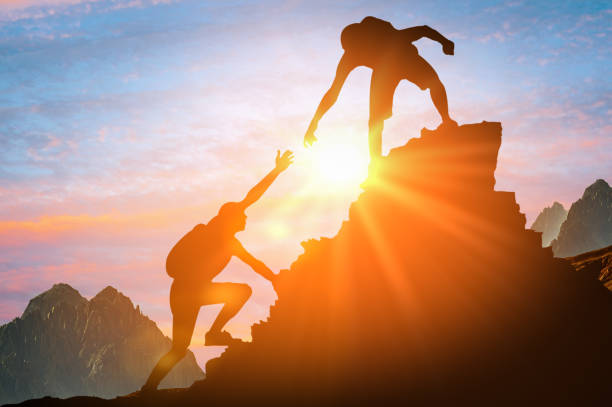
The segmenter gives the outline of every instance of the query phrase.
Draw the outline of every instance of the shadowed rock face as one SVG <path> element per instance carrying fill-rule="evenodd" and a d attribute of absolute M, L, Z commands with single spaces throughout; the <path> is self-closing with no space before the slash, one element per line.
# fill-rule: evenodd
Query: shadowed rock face
<path fill-rule="evenodd" d="M 606 287 L 612 291 L 612 246 L 608 246 L 608 247 L 593 251 L 581 254 L 577 256 L 567 258 L 578 272 L 588 273 L 588 274 L 602 282 Z"/>
<path fill-rule="evenodd" d="M 88 301 L 67 284 L 56 284 L 49 290 L 32 299 L 21 317 L 0 327 L 0 404 L 49 395 L 63 397 L 78 395 L 93 395 L 103 397 L 110 397 L 135 391 L 143 384 L 152 367 L 163 353 L 169 349 L 170 343 L 153 322 L 143 315 L 126 296 L 109 286 Z M 163 384 L 167 387 L 185 387 L 202 378 L 203 374 L 191 352 Z"/>
<path fill-rule="evenodd" d="M 592 274 L 576 272 L 567 260 L 553 257 L 551 248 L 541 248 L 541 234 L 525 228 L 525 216 L 520 213 L 513 193 L 494 191 L 497 155 L 501 142 L 501 124 L 487 122 L 431 133 L 394 150 L 382 161 L 376 178 L 370 179 L 335 238 L 304 241 L 304 253 L 278 278 L 278 300 L 271 308 L 268 320 L 252 326 L 252 343 L 231 345 L 222 356 L 207 363 L 207 378 L 182 392 L 159 392 L 154 398 L 139 396 L 107 402 L 118 405 L 183 405 L 509 405 L 605 405 L 609 400 L 609 368 L 612 364 L 612 295 Z M 69 399 L 61 405 L 81 402 Z"/>
<path fill-rule="evenodd" d="M 533 223 L 531 227 L 532 230 L 542 233 L 542 246 L 545 247 L 550 246 L 551 241 L 558 236 L 561 226 L 567 217 L 567 212 L 560 202 L 554 202 L 552 206 L 544 208 Z"/>
<path fill-rule="evenodd" d="M 305 252 L 283 274 L 278 289 L 278 302 L 271 308 L 269 320 L 252 327 L 253 343 L 229 348 L 221 357 L 208 363 L 206 380 L 191 387 L 190 400 L 224 401 L 230 393 L 236 406 L 252 398 L 281 404 L 294 399 L 326 404 L 350 404 L 357 401 L 369 404 L 499 404 L 504 402 L 530 404 L 540 401 L 558 405 L 606 397 L 604 372 L 612 362 L 607 354 L 612 338 L 612 295 L 594 277 L 575 272 L 568 261 L 553 258 L 551 248 L 541 248 L 541 234 L 525 229 L 525 217 L 520 212 L 513 193 L 493 191 L 497 154 L 502 139 L 500 123 L 481 123 L 413 139 L 384 158 L 378 176 L 351 207 L 348 219 L 334 238 L 304 242 Z"/>
<path fill-rule="evenodd" d="M 585 189 L 583 196 L 571 206 L 566 219 L 561 227 L 558 237 L 551 243 L 555 256 L 562 257 L 573 256 L 612 245 L 612 189 L 605 180 L 600 179 Z"/>

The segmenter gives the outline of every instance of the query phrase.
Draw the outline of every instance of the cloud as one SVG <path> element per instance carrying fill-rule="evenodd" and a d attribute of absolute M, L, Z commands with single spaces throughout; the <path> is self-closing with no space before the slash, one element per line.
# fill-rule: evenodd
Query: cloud
<path fill-rule="evenodd" d="M 21 9 L 31 7 L 42 7 L 62 5 L 70 5 L 91 2 L 98 0 L 0 0 L 0 9 L 4 10 Z"/>
<path fill-rule="evenodd" d="M 128 214 L 116 212 L 107 213 L 99 215 L 64 215 L 42 216 L 35 220 L 13 221 L 0 221 L 0 245 L 3 249 L 22 247 L 33 244 L 46 244 L 57 245 L 69 241 L 73 242 L 84 239 L 91 244 L 96 240 L 104 239 L 115 242 L 138 238 L 149 235 L 153 232 L 165 231 L 173 225 L 202 212 L 202 207 L 198 206 L 180 208 Z"/>

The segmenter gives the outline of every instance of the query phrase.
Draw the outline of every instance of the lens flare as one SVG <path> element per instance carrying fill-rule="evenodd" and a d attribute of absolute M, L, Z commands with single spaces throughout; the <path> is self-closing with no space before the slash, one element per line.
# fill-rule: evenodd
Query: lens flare
<path fill-rule="evenodd" d="M 311 167 L 318 180 L 325 186 L 336 188 L 357 185 L 367 177 L 369 160 L 367 151 L 362 151 L 353 146 L 341 145 L 333 145 L 321 143 L 313 147 L 310 155 Z"/>

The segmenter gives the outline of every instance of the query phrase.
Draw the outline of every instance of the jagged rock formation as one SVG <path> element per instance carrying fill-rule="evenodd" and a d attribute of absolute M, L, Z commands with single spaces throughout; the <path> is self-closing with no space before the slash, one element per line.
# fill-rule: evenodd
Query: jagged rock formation
<path fill-rule="evenodd" d="M 231 345 L 222 356 L 207 363 L 207 378 L 182 392 L 167 392 L 116 399 L 107 403 L 124 406 L 149 405 L 373 405 L 603 405 L 609 401 L 607 372 L 612 364 L 612 294 L 588 273 L 577 273 L 567 260 L 553 257 L 551 248 L 542 248 L 540 233 L 525 229 L 526 220 L 515 201 L 514 193 L 494 191 L 494 175 L 501 138 L 501 124 L 484 122 L 425 135 L 391 151 L 350 211 L 336 237 L 304 242 L 305 252 L 282 274 L 277 285 L 278 299 L 267 321 L 252 326 L 252 343 Z M 76 405 L 77 400 L 69 400 L 61 405 Z"/>
<path fill-rule="evenodd" d="M 605 180 L 599 179 L 594 183 L 586 188 L 581 198 L 572 204 L 568 213 L 566 221 L 562 225 L 558 236 L 552 243 L 553 253 L 559 257 L 568 257 L 602 248 L 612 244 L 612 189 Z"/>
<path fill-rule="evenodd" d="M 540 214 L 537 217 L 531 227 L 532 230 L 542 233 L 542 246 L 545 247 L 550 246 L 550 242 L 558 236 L 562 224 L 567 217 L 567 210 L 558 202 L 554 202 L 552 206 L 544 208 Z"/>
<path fill-rule="evenodd" d="M 577 256 L 567 258 L 578 272 L 588 273 L 588 274 L 602 282 L 608 289 L 612 291 L 612 246 L 608 246 L 608 247 L 590 252 L 584 253 Z"/>
<path fill-rule="evenodd" d="M 232 399 L 234 406 L 253 400 L 282 404 L 297 400 L 320 404 L 423 405 L 533 404 L 544 400 L 549 405 L 589 403 L 591 399 L 607 398 L 607 371 L 612 360 L 608 351 L 612 338 L 612 295 L 596 280 L 575 271 L 568 261 L 554 258 L 550 248 L 542 248 L 540 234 L 527 229 L 513 193 L 494 191 L 494 172 L 502 136 L 500 123 L 481 123 L 413 139 L 384 158 L 378 177 L 350 208 L 349 219 L 334 238 L 304 243 L 305 251 L 284 275 L 279 287 L 277 304 L 271 308 L 269 320 L 252 328 L 253 343 L 229 348 L 220 358 L 207 364 L 207 379 L 191 388 L 186 399 L 204 403 Z"/>
<path fill-rule="evenodd" d="M 78 395 L 93 395 L 103 397 L 113 397 L 138 390 L 163 352 L 169 350 L 170 342 L 150 319 L 141 314 L 139 307 L 135 308 L 129 298 L 108 286 L 89 301 L 67 284 L 56 284 L 49 290 L 32 299 L 21 317 L 0 327 L 0 404 L 49 395 L 63 397 Z M 165 387 L 186 387 L 204 376 L 191 352 L 163 383 Z"/>

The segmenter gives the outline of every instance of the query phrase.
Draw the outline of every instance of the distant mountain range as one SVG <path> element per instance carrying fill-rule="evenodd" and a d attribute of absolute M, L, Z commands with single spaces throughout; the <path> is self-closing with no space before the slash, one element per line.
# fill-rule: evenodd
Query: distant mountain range
<path fill-rule="evenodd" d="M 49 290 L 32 299 L 21 317 L 0 327 L 0 404 L 19 402 L 26 399 L 48 396 L 67 397 L 78 395 L 89 395 L 101 397 L 113 397 L 138 390 L 161 355 L 170 348 L 171 342 L 150 319 L 143 315 L 138 307 L 134 307 L 130 299 L 109 285 L 89 301 L 80 295 L 78 291 L 66 284 L 56 284 Z M 190 351 L 185 358 L 162 383 L 162 387 L 186 387 L 205 376 Z"/>
<path fill-rule="evenodd" d="M 573 256 L 612 245 L 612 189 L 604 179 L 599 179 L 585 190 L 583 196 L 577 201 L 573 203 L 556 239 L 551 243 L 554 254 L 559 257 Z"/>
<path fill-rule="evenodd" d="M 555 201 L 551 207 L 547 207 L 542 210 L 531 227 L 532 230 L 542 233 L 542 246 L 545 247 L 550 246 L 551 241 L 558 236 L 562 223 L 566 220 L 568 211 L 560 203 Z"/>
<path fill-rule="evenodd" d="M 599 249 L 612 244 L 612 188 L 603 178 L 598 180 L 586 188 L 581 198 L 572 204 L 568 212 L 557 201 L 550 207 L 545 208 L 538 216 L 530 228 L 542 234 L 542 243 L 544 247 L 551 246 L 556 257 L 569 257 Z"/>

